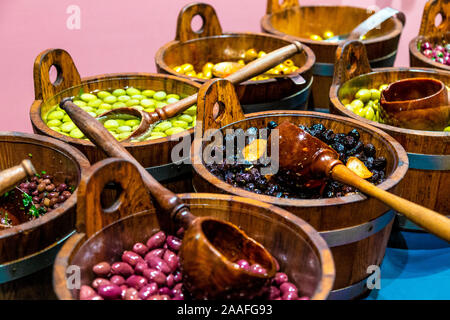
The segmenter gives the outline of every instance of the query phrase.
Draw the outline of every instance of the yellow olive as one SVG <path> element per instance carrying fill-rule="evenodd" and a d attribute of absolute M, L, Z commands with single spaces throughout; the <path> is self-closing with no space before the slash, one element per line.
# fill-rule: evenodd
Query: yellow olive
<path fill-rule="evenodd" d="M 191 72 L 186 72 L 185 74 L 190 77 L 196 77 L 196 72 L 194 71 L 189 71 Z"/>
<path fill-rule="evenodd" d="M 258 58 L 260 58 L 266 55 L 266 52 L 262 51 L 259 51 L 258 54 Z"/>
<path fill-rule="evenodd" d="M 313 40 L 317 41 L 321 41 L 323 40 L 322 37 L 316 34 L 314 34 L 310 36 L 310 39 Z"/>
<path fill-rule="evenodd" d="M 202 71 L 204 75 L 207 71 L 211 71 L 214 66 L 214 64 L 210 62 L 208 62 L 203 66 Z"/>
<path fill-rule="evenodd" d="M 323 36 L 324 39 L 328 39 L 334 37 L 334 33 L 331 31 L 325 31 L 323 35 Z"/>
<path fill-rule="evenodd" d="M 257 51 L 253 48 L 250 49 L 245 52 L 244 58 L 246 61 L 250 61 L 255 59 L 259 56 L 258 55 Z"/>
<path fill-rule="evenodd" d="M 184 63 L 181 67 L 183 72 L 186 73 L 190 72 L 194 70 L 194 68 L 192 64 L 186 63 L 185 65 Z"/>
<path fill-rule="evenodd" d="M 294 66 L 294 62 L 290 59 L 289 59 L 285 61 L 284 60 L 283 65 L 284 65 L 288 67 L 290 67 Z"/>
<path fill-rule="evenodd" d="M 183 73 L 181 66 L 176 66 L 173 70 L 178 73 Z"/>
<path fill-rule="evenodd" d="M 238 60 L 238 63 L 242 65 L 246 65 L 245 64 L 244 60 L 240 59 L 242 60 Z"/>

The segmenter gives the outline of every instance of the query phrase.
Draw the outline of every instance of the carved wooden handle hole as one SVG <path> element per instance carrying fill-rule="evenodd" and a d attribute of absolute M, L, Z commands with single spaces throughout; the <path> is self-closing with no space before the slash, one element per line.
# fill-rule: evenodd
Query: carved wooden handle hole
<path fill-rule="evenodd" d="M 101 206 L 104 212 L 113 212 L 117 210 L 120 204 L 119 198 L 123 191 L 123 187 L 120 183 L 113 181 L 109 181 L 104 187 L 101 193 L 100 198 Z"/>
<path fill-rule="evenodd" d="M 351 49 L 349 63 L 347 66 L 347 70 L 351 73 L 354 73 L 357 67 L 357 64 L 358 60 L 356 56 L 354 51 L 352 50 Z"/>
<path fill-rule="evenodd" d="M 443 13 L 439 12 L 440 13 L 437 13 L 434 20 L 434 24 L 437 29 L 441 24 L 442 24 L 444 20 L 444 16 Z"/>
<path fill-rule="evenodd" d="M 48 71 L 49 75 L 49 79 L 51 83 L 55 86 L 58 86 L 63 81 L 62 70 L 60 66 L 56 64 L 52 64 L 49 69 Z"/>
<path fill-rule="evenodd" d="M 218 123 L 223 119 L 225 112 L 225 106 L 223 102 L 219 101 L 218 101 L 214 104 L 213 109 L 213 120 L 217 123 Z"/>
<path fill-rule="evenodd" d="M 204 30 L 205 22 L 205 18 L 200 14 L 196 14 L 192 17 L 191 22 L 191 28 L 194 33 L 198 34 L 202 34 Z"/>

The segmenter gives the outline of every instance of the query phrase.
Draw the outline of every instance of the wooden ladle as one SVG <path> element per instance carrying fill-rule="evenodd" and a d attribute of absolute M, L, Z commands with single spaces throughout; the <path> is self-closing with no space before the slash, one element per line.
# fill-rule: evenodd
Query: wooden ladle
<path fill-rule="evenodd" d="M 21 162 L 21 164 L 4 170 L 0 172 L 0 196 L 13 188 L 22 180 L 27 177 L 31 177 L 35 175 L 36 171 L 31 161 L 26 159 Z"/>
<path fill-rule="evenodd" d="M 180 252 L 180 263 L 186 288 L 194 298 L 201 299 L 251 299 L 263 293 L 276 271 L 275 262 L 270 253 L 261 245 L 249 237 L 237 227 L 231 223 L 210 217 L 197 217 L 192 214 L 187 206 L 173 193 L 159 184 L 115 138 L 96 120 L 73 103 L 69 97 L 59 103 L 80 130 L 109 156 L 123 158 L 133 163 L 138 169 L 141 174 L 142 178 L 154 200 L 157 211 L 158 222 L 163 230 L 173 234 L 180 225 L 186 230 Z M 265 274 L 255 274 L 236 267 L 236 262 L 241 259 L 246 259 L 250 264 L 257 263 L 267 270 Z"/>
<path fill-rule="evenodd" d="M 294 55 L 303 51 L 302 43 L 295 41 L 293 43 L 273 51 L 260 58 L 253 61 L 226 77 L 227 80 L 234 84 L 238 84 L 259 75 L 272 68 Z M 140 126 L 138 129 L 131 133 L 129 137 L 122 141 L 127 141 L 135 139 L 139 139 L 143 132 L 146 133 L 153 123 L 173 117 L 189 108 L 189 107 L 197 103 L 198 94 L 195 94 L 178 101 L 172 104 L 167 105 L 162 108 L 158 108 L 153 112 L 148 113 L 144 111 L 140 112 L 148 114 L 148 116 L 142 118 Z M 110 115 L 110 113 L 119 113 L 130 108 L 118 108 L 101 114 L 100 117 L 106 117 Z M 292 80 L 297 81 L 301 84 L 301 80 L 305 81 L 300 75 L 296 75 L 299 77 Z"/>
<path fill-rule="evenodd" d="M 385 191 L 377 187 L 371 183 L 361 178 L 356 174 L 345 166 L 339 159 L 338 153 L 325 143 L 309 134 L 297 126 L 285 120 L 271 134 L 277 134 L 279 139 L 279 167 L 283 169 L 290 170 L 306 180 L 331 178 L 342 183 L 358 188 L 362 192 L 379 200 L 405 216 L 413 222 L 439 237 L 450 242 L 450 220 L 443 215 Z"/>

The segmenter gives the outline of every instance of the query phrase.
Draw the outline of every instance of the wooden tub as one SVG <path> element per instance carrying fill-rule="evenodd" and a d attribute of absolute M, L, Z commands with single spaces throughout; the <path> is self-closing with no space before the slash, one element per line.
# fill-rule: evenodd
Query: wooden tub
<path fill-rule="evenodd" d="M 53 278 L 54 289 L 59 299 L 78 299 L 80 290 L 67 288 L 67 266 L 77 266 L 81 276 L 81 284 L 90 284 L 93 279 L 92 266 L 101 261 L 117 262 L 124 250 L 130 250 L 134 243 L 145 240 L 159 229 L 154 208 L 136 167 L 126 160 L 110 158 L 93 165 L 83 178 L 78 196 L 80 204 L 77 212 L 78 220 L 78 232 L 69 239 L 59 253 L 54 267 Z M 325 242 L 310 225 L 286 211 L 271 205 L 257 201 L 239 197 L 211 194 L 179 194 L 180 198 L 189 205 L 191 212 L 197 216 L 212 216 L 229 221 L 239 226 L 251 237 L 263 245 L 278 259 L 281 268 L 300 289 L 300 294 L 309 296 L 313 299 L 326 299 L 332 287 L 334 276 L 334 267 L 330 251 Z M 98 198 L 107 181 L 114 181 L 122 184 L 123 190 L 114 207 L 103 209 Z"/>

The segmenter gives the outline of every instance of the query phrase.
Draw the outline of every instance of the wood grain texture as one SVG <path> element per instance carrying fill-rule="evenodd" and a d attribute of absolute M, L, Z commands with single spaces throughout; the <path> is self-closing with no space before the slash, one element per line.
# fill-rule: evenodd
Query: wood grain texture
<path fill-rule="evenodd" d="M 381 216 L 388 210 L 386 206 L 375 199 L 361 195 L 353 195 L 345 197 L 326 199 L 309 200 L 281 199 L 269 196 L 256 194 L 240 188 L 236 188 L 213 175 L 206 169 L 200 156 L 203 149 L 207 146 L 207 142 L 202 143 L 197 136 L 190 152 L 194 170 L 193 184 L 196 192 L 211 192 L 238 195 L 276 205 L 291 212 L 309 223 L 318 231 L 328 231 L 357 226 Z M 275 121 L 279 124 L 286 120 L 299 124 L 310 126 L 315 123 L 321 123 L 327 128 L 331 129 L 335 132 L 348 132 L 355 128 L 360 132 L 361 140 L 374 145 L 379 156 L 384 156 L 387 160 L 387 180 L 377 186 L 384 190 L 395 193 L 398 184 L 406 173 L 408 166 L 408 160 L 405 152 L 398 142 L 380 130 L 353 119 L 326 114 L 311 112 L 289 112 L 274 111 L 250 114 L 238 122 L 230 122 L 222 121 L 220 130 L 224 133 L 226 129 L 236 129 L 241 128 L 245 130 L 251 127 L 264 128 L 271 121 Z M 390 229 L 381 231 L 363 240 L 346 245 L 347 249 L 343 250 L 341 246 L 331 248 L 337 269 L 345 271 L 336 274 L 334 289 L 342 288 L 359 281 L 367 277 L 367 265 L 379 263 L 382 259 L 390 233 Z M 382 244 L 369 250 L 367 248 L 374 242 Z M 214 84 L 217 88 L 209 90 L 220 90 L 223 86 L 217 85 L 217 80 Z M 352 259 L 348 255 L 353 255 L 358 258 Z M 203 99 L 211 104 L 213 100 Z M 208 92 L 205 88 L 201 88 L 202 92 Z"/>
<path fill-rule="evenodd" d="M 424 7 L 421 24 L 418 36 L 412 39 L 409 44 L 410 58 L 410 67 L 416 67 L 435 68 L 450 71 L 450 67 L 427 58 L 417 48 L 419 42 L 427 41 L 433 44 L 439 44 L 443 42 L 449 43 L 450 39 L 450 0 L 429 0 Z M 441 24 L 438 26 L 434 25 L 437 14 L 441 14 L 442 20 Z"/>
<path fill-rule="evenodd" d="M 448 86 L 450 82 L 450 72 L 435 69 L 403 68 L 381 68 L 368 71 L 364 74 L 352 73 L 345 75 L 341 74 L 330 90 L 330 97 L 333 104 L 331 112 L 358 120 L 363 123 L 377 127 L 387 133 L 398 141 L 408 153 L 412 153 L 432 155 L 450 155 L 450 134 L 442 131 L 424 131 L 400 128 L 367 120 L 346 109 L 341 100 L 346 99 L 351 99 L 360 88 L 377 88 L 382 84 L 388 84 L 401 79 L 414 78 L 430 78 L 439 80 Z M 450 211 L 450 194 L 446 191 L 450 189 L 450 171 L 409 169 L 405 177 L 399 186 L 398 195 L 426 207 L 448 215 Z M 346 65 L 348 55 L 342 54 L 336 63 Z M 355 43 L 349 43 L 349 47 Z M 365 59 L 362 55 L 361 59 Z"/>
<path fill-rule="evenodd" d="M 38 98 L 33 103 L 30 109 L 30 118 L 34 132 L 38 134 L 56 138 L 73 146 L 82 152 L 88 159 L 92 163 L 105 159 L 106 155 L 89 141 L 82 140 L 63 135 L 48 128 L 42 118 L 51 108 L 59 103 L 62 98 L 78 95 L 81 89 L 85 92 L 90 92 L 96 90 L 108 90 L 130 86 L 138 88 L 150 88 L 156 91 L 161 90 L 179 95 L 183 98 L 197 93 L 200 86 L 198 83 L 189 80 L 167 75 L 147 73 L 113 73 L 83 78 L 79 81 L 70 77 L 77 78 L 78 73 L 68 53 L 58 48 L 42 52 L 36 59 L 35 66 L 42 60 L 50 65 L 59 61 L 64 76 L 69 82 L 55 90 L 49 82 L 43 81 L 43 76 L 35 74 L 35 94 Z M 193 138 L 193 129 L 175 135 L 155 140 L 133 143 L 123 143 L 126 149 L 145 167 L 153 167 L 171 163 L 171 152 L 173 147 L 183 139 Z M 191 191 L 190 177 L 185 177 L 179 181 L 170 183 L 171 187 L 176 187 L 175 191 Z M 48 92 L 43 99 L 42 92 Z M 54 52 L 65 52 L 58 55 Z M 64 68 L 69 65 L 68 71 Z"/>
<path fill-rule="evenodd" d="M 68 184 L 77 187 L 83 173 L 89 166 L 88 160 L 77 150 L 55 139 L 36 135 L 14 132 L 0 132 L 0 170 L 18 164 L 25 158 L 31 159 L 38 173 L 44 170 L 53 175 L 56 181 L 60 183 L 66 180 Z M 75 215 L 77 198 L 76 192 L 58 208 L 53 210 L 37 219 L 0 231 L 0 263 L 4 264 L 17 261 L 47 248 L 74 230 L 75 226 Z M 35 275 L 28 276 L 26 281 L 22 279 L 0 285 L 0 298 L 8 299 L 13 298 L 17 299 L 34 297 L 48 298 L 52 293 L 46 290 L 45 275 L 41 272 Z M 29 284 L 26 291 L 24 285 L 25 281 Z"/>
<path fill-rule="evenodd" d="M 263 32 L 299 41 L 311 48 L 315 55 L 317 63 L 335 64 L 335 53 L 338 47 L 338 43 L 311 40 L 309 35 L 316 34 L 321 35 L 326 31 L 332 31 L 335 35 L 348 34 L 359 24 L 371 15 L 365 8 L 361 8 L 346 6 L 296 6 L 291 4 L 285 8 L 265 15 L 261 20 L 261 28 Z M 366 35 L 367 39 L 363 41 L 369 55 L 369 60 L 373 61 L 390 55 L 397 51 L 399 41 L 403 28 L 404 22 L 397 18 L 392 18 L 381 24 L 381 28 L 373 30 Z M 314 81 L 312 87 L 312 97 L 314 108 L 329 108 L 330 101 L 326 94 L 332 85 L 332 76 L 324 76 L 314 75 Z M 269 9 L 276 0 L 268 0 L 267 5 Z"/>
<path fill-rule="evenodd" d="M 175 40 L 166 44 L 159 49 L 155 56 L 155 62 L 158 72 L 175 75 L 189 79 L 203 84 L 208 80 L 191 77 L 177 73 L 172 69 L 176 66 L 191 62 L 195 70 L 200 70 L 206 62 L 216 63 L 224 61 L 238 61 L 243 53 L 250 48 L 254 48 L 258 51 L 270 52 L 292 43 L 292 41 L 283 37 L 258 33 L 206 33 L 210 28 L 206 27 L 202 36 L 197 35 L 191 39 L 184 41 L 177 36 Z M 277 101 L 297 93 L 306 87 L 312 75 L 312 67 L 315 61 L 314 53 L 305 45 L 304 50 L 291 58 L 299 69 L 296 73 L 300 74 L 306 81 L 306 84 L 297 85 L 289 78 L 270 79 L 257 81 L 246 81 L 237 86 L 237 94 L 242 104 L 253 104 Z M 177 35 L 181 33 L 180 29 L 187 28 L 187 33 L 192 34 L 190 28 L 190 20 L 197 14 L 202 14 L 206 10 L 214 12 L 213 6 L 195 3 L 187 6 L 181 10 L 178 20 L 178 28 Z M 208 23 L 217 18 L 215 13 L 213 19 L 205 18 Z M 179 21 L 189 21 L 185 23 L 181 26 Z M 220 28 L 214 28 L 217 32 Z"/>
<path fill-rule="evenodd" d="M 310 225 L 286 211 L 268 204 L 249 199 L 231 196 L 208 194 L 179 194 L 180 198 L 187 203 L 194 214 L 199 217 L 212 216 L 217 219 L 225 220 L 239 226 L 250 236 L 262 244 L 278 259 L 281 269 L 285 271 L 299 288 L 302 295 L 308 295 L 315 299 L 325 299 L 331 289 L 334 277 L 334 266 L 330 251 L 324 241 Z M 66 284 L 66 267 L 74 264 L 81 267 L 81 284 L 89 284 L 93 279 L 92 266 L 101 261 L 114 261 L 119 259 L 123 250 L 129 250 L 135 242 L 141 242 L 159 230 L 158 220 L 150 203 L 139 201 L 134 197 L 120 196 L 119 210 L 133 208 L 125 211 L 120 220 L 103 227 L 100 231 L 89 238 L 83 233 L 78 233 L 67 241 L 59 253 L 54 266 L 54 289 L 60 299 L 77 299 L 79 294 L 78 290 L 68 291 Z M 141 179 L 138 170 L 128 161 L 117 159 L 106 159 L 91 167 L 80 184 L 93 191 L 93 198 L 99 197 L 101 189 L 89 187 L 91 183 L 98 185 L 95 177 L 117 165 L 127 168 L 128 177 L 119 174 L 116 178 L 120 183 L 124 183 L 123 179 L 135 181 L 129 193 L 134 189 L 146 189 L 145 185 Z M 78 215 L 88 217 L 99 210 L 89 205 L 84 213 L 79 206 Z M 79 199 L 85 196 L 80 192 Z"/>

